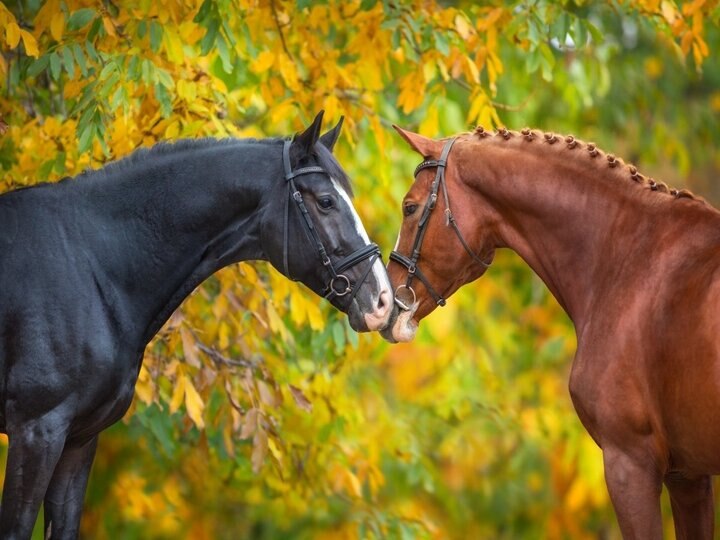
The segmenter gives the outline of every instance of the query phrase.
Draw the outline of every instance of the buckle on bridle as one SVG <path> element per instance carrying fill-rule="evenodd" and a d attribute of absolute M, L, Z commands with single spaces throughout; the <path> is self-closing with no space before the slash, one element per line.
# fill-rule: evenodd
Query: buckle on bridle
<path fill-rule="evenodd" d="M 345 275 L 341 274 L 332 278 L 330 282 L 330 290 L 337 296 L 341 297 L 351 292 L 350 281 Z M 337 288 L 336 285 L 338 282 L 343 288 Z"/>
<path fill-rule="evenodd" d="M 416 294 L 413 288 L 409 286 L 405 285 L 401 285 L 396 288 L 394 296 L 394 302 L 401 310 L 406 311 L 410 311 L 412 307 L 416 302 Z M 412 298 L 400 298 L 400 290 L 404 290 L 408 291 Z"/>

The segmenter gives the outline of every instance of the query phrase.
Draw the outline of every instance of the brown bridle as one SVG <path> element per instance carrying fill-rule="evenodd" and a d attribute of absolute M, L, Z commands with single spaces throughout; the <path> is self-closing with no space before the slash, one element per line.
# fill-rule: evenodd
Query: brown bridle
<path fill-rule="evenodd" d="M 467 253 L 478 263 L 487 269 L 490 265 L 473 252 L 465 240 L 451 211 L 445 176 L 445 171 L 450 150 L 457 139 L 453 138 L 446 142 L 438 160 L 426 160 L 419 164 L 414 173 L 415 178 L 420 171 L 427 168 L 436 167 L 437 171 L 431 187 L 431 191 L 418 223 L 418 230 L 415 237 L 410 258 L 396 251 L 392 251 L 389 258 L 407 268 L 408 274 L 406 283 L 398 287 L 395 292 L 394 301 L 399 308 L 405 311 L 410 311 L 412 306 L 416 301 L 416 294 L 411 285 L 416 276 L 424 285 L 438 306 L 444 306 L 446 302 L 445 298 L 434 289 L 427 278 L 418 267 L 421 246 L 425 236 L 430 215 L 436 206 L 439 188 L 442 188 L 445 204 L 446 226 L 451 226 Z M 406 291 L 410 298 L 401 298 L 399 293 Z"/>

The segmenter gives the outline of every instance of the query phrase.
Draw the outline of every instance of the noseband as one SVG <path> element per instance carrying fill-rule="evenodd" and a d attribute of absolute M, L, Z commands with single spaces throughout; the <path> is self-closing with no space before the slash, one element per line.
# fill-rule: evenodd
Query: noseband
<path fill-rule="evenodd" d="M 289 271 L 288 256 L 289 222 L 289 199 L 293 200 L 302 217 L 306 229 L 315 245 L 321 261 L 331 276 L 323 293 L 325 298 L 331 300 L 335 297 L 342 297 L 350 294 L 348 305 L 352 302 L 358 290 L 369 274 L 375 262 L 381 254 L 378 246 L 374 243 L 364 246 L 338 261 L 337 266 L 333 264 L 312 221 L 302 196 L 295 183 L 294 178 L 302 175 L 315 173 L 328 174 L 325 170 L 318 166 L 312 166 L 300 168 L 293 171 L 290 162 L 290 152 L 291 140 L 284 140 L 283 155 L 283 161 L 285 177 L 289 187 L 289 196 L 285 202 L 284 229 L 283 264 L 285 275 L 294 280 Z M 368 258 L 370 259 L 370 263 L 358 282 L 353 285 L 350 280 L 343 272 Z"/>
<path fill-rule="evenodd" d="M 452 147 L 456 140 L 454 137 L 446 142 L 438 160 L 426 160 L 419 164 L 414 173 L 415 178 L 422 169 L 437 167 L 436 177 L 431 185 L 431 191 L 418 224 L 418 228 L 412 248 L 411 256 L 407 257 L 396 251 L 391 251 L 390 260 L 398 263 L 407 268 L 408 272 L 407 282 L 396 289 L 394 301 L 399 308 L 408 312 L 416 301 L 416 294 L 411 285 L 416 276 L 423 284 L 438 306 L 446 305 L 446 299 L 434 289 L 427 278 L 418 267 L 418 260 L 420 256 L 420 251 L 427 229 L 429 218 L 437 203 L 438 191 L 442 187 L 445 204 L 446 225 L 451 226 L 466 252 L 478 263 L 487 269 L 490 265 L 473 252 L 465 240 L 451 212 L 445 176 L 448 156 Z M 399 293 L 405 289 L 410 298 L 400 298 Z"/>

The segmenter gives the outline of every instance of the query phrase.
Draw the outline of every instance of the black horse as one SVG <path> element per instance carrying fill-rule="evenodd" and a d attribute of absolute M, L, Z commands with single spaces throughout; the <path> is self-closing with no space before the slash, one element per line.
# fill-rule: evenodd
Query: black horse
<path fill-rule="evenodd" d="M 8 461 L 0 514 L 0 539 L 29 539 L 43 499 L 46 535 L 54 539 L 77 537 L 86 483 L 100 432 L 122 417 L 132 400 L 145 346 L 186 296 L 205 279 L 222 267 L 242 260 L 268 260 L 285 275 L 301 282 L 349 315 L 350 325 L 357 331 L 380 330 L 387 324 L 392 307 L 392 293 L 376 244 L 371 244 L 349 198 L 350 188 L 347 177 L 331 153 L 342 123 L 320 137 L 322 112 L 306 131 L 291 140 L 273 139 L 189 140 L 142 150 L 121 161 L 71 179 L 10 192 L 0 196 L 0 431 L 9 435 Z"/>

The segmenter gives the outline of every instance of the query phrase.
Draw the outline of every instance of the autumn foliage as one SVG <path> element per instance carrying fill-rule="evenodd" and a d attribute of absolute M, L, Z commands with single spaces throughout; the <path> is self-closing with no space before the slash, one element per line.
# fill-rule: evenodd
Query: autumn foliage
<path fill-rule="evenodd" d="M 427 320 L 414 344 L 389 346 L 376 336 L 358 336 L 331 306 L 262 263 L 242 263 L 220 272 L 195 291 L 147 349 L 133 405 L 125 420 L 102 435 L 90 483 L 82 529 L 87 538 L 593 538 L 618 535 L 604 485 L 600 452 L 581 428 L 570 403 L 566 383 L 575 343 L 571 325 L 546 289 L 515 256 L 502 253 L 488 276 L 460 292 Z M 397 235 L 400 201 L 417 160 L 388 129 L 393 121 L 434 137 L 483 126 L 530 125 L 593 139 L 676 185 L 688 184 L 712 200 L 720 201 L 717 115 L 720 111 L 720 11 L 717 0 L 675 0 L 458 2 L 365 0 L 339 1 L 161 0 L 157 1 L 13 0 L 0 4 L 0 191 L 74 175 L 160 141 L 186 137 L 254 137 L 287 135 L 299 130 L 322 108 L 330 121 L 347 118 L 338 156 L 354 181 L 357 207 L 371 236 L 388 252 Z"/>

